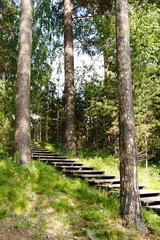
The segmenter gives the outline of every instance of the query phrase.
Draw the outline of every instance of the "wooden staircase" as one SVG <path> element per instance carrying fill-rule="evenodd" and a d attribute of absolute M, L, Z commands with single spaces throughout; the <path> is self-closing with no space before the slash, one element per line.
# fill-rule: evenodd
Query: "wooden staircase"
<path fill-rule="evenodd" d="M 91 167 L 85 166 L 81 163 L 77 162 L 77 159 L 69 159 L 65 156 L 61 154 L 56 154 L 50 151 L 41 148 L 36 146 L 31 146 L 31 150 L 32 156 L 33 159 L 42 161 L 54 166 L 55 167 L 59 169 L 64 173 L 69 175 L 73 177 L 76 177 L 89 180 L 88 181 L 88 183 L 99 188 L 103 188 L 107 190 L 112 192 L 114 190 L 120 189 L 120 179 L 115 175 L 105 174 L 105 171 L 101 170 L 95 170 L 95 167 Z M 139 183 L 140 198 L 142 205 L 148 209 L 151 209 L 160 214 L 160 190 L 154 190 L 144 189 L 146 185 L 140 184 Z"/>

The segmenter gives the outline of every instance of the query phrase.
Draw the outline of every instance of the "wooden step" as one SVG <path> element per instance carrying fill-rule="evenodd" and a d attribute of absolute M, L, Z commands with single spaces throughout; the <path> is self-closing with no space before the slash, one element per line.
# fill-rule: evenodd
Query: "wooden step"
<path fill-rule="evenodd" d="M 31 147 L 31 150 L 45 150 L 45 149 L 38 147 Z"/>
<path fill-rule="evenodd" d="M 31 149 L 31 152 L 34 153 L 43 153 L 41 154 L 46 153 L 55 153 L 53 152 L 48 150 L 42 149 Z M 57 154 L 57 153 L 56 152 L 56 154 Z"/>
<path fill-rule="evenodd" d="M 48 150 L 42 149 L 31 149 L 31 152 L 34 153 L 47 153 L 45 152 L 50 153 L 55 153 L 53 152 Z M 56 152 L 56 154 L 57 154 L 57 153 Z"/>
<path fill-rule="evenodd" d="M 35 151 L 30 153 L 34 156 L 45 155 L 61 156 L 64 156 L 61 154 L 56 154 L 52 152 L 47 152 L 49 151 L 41 152 Z"/>
<path fill-rule="evenodd" d="M 160 203 L 160 196 L 156 196 L 154 197 L 150 197 L 140 198 L 140 199 L 142 203 L 142 205 L 150 206 L 153 205 L 159 205 Z"/>
<path fill-rule="evenodd" d="M 95 179 L 100 179 L 104 177 L 105 178 L 109 177 L 103 174 L 75 174 L 71 176 L 82 178 Z"/>
<path fill-rule="evenodd" d="M 52 165 L 57 167 L 60 168 L 61 166 L 65 166 L 63 167 L 68 166 L 77 166 L 81 167 L 84 165 L 82 163 L 68 162 L 64 161 L 66 162 L 61 162 L 63 161 L 59 162 L 51 162 Z"/>
<path fill-rule="evenodd" d="M 93 175 L 94 174 L 103 174 L 106 172 L 102 170 L 71 170 L 70 173 L 72 173 L 76 175 L 81 175 L 86 174 L 90 175 L 89 174 Z"/>
<path fill-rule="evenodd" d="M 160 195 L 160 190 L 153 190 L 147 189 L 143 189 L 138 192 L 140 192 L 140 196 L 143 197 L 147 197 Z"/>
<path fill-rule="evenodd" d="M 31 148 L 41 148 L 39 146 L 31 145 Z"/>
<path fill-rule="evenodd" d="M 118 179 L 109 179 L 104 182 L 100 183 L 96 183 L 95 186 L 102 187 L 107 187 L 112 184 L 112 185 L 119 184 L 120 184 L 120 180 Z"/>
<path fill-rule="evenodd" d="M 101 184 L 105 183 L 109 181 L 113 181 L 115 179 L 115 175 L 108 175 L 108 179 L 98 179 L 88 180 L 89 183 L 93 185 L 97 184 Z"/>
<path fill-rule="evenodd" d="M 73 163 L 77 161 L 73 159 L 39 159 L 39 161 L 46 162 L 51 164 L 57 162 L 59 162 L 63 164 L 68 163 Z"/>
<path fill-rule="evenodd" d="M 110 189 L 115 188 L 120 188 L 120 184 L 112 184 L 107 186 L 109 190 Z M 139 184 L 139 189 L 142 189 L 146 186 L 144 184 Z"/>
<path fill-rule="evenodd" d="M 36 159 L 34 158 L 38 159 L 36 158 L 41 159 L 46 159 L 47 157 L 47 159 L 51 158 L 58 159 L 56 158 L 61 159 L 67 159 L 67 157 L 63 156 L 47 155 L 34 155 L 32 158 Z"/>
<path fill-rule="evenodd" d="M 160 214 L 160 205 L 149 205 L 151 206 L 147 206 L 145 207 L 149 210 L 153 210 L 157 213 Z"/>
<path fill-rule="evenodd" d="M 78 170 L 93 170 L 94 168 L 94 167 L 80 166 L 62 166 L 58 167 L 63 170 L 62 171 L 65 173 L 69 173 L 73 170 L 77 171 Z"/>

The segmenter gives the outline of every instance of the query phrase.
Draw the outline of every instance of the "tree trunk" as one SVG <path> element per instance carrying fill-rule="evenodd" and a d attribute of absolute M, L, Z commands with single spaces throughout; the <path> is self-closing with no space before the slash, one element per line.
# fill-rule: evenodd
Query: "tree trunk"
<path fill-rule="evenodd" d="M 21 7 L 20 30 L 19 53 L 18 60 L 17 79 L 16 86 L 16 90 L 15 113 L 15 127 L 14 146 L 15 154 L 18 152 L 20 159 L 21 164 L 25 164 L 29 163 L 31 159 L 30 144 L 30 84 L 31 62 L 32 40 L 32 15 L 33 9 L 32 4 L 32 0 L 21 0 Z"/>
<path fill-rule="evenodd" d="M 108 80 L 109 72 L 108 68 L 109 66 L 108 62 L 107 53 L 108 47 L 107 49 L 107 44 L 104 44 L 103 47 L 103 51 L 104 65 L 104 78 L 106 83 Z"/>
<path fill-rule="evenodd" d="M 45 123 L 45 140 L 48 144 L 49 140 L 49 101 L 47 98 L 47 109 Z"/>
<path fill-rule="evenodd" d="M 74 62 L 73 43 L 72 22 L 72 4 L 71 0 L 64 0 L 64 54 L 65 74 L 65 119 L 66 127 L 65 134 L 66 138 L 67 146 L 70 151 L 75 152 L 76 150 L 76 137 L 75 116 L 75 98 L 74 77 Z"/>
<path fill-rule="evenodd" d="M 135 129 L 133 107 L 132 98 L 132 83 L 131 74 L 130 51 L 129 29 L 128 12 L 128 0 L 116 0 L 116 23 L 117 45 L 117 60 L 118 70 L 119 92 L 119 110 L 120 140 L 120 177 L 121 181 L 120 202 L 120 210 L 122 219 L 125 226 L 130 227 L 134 226 L 138 229 L 144 234 L 148 233 L 148 229 L 144 222 L 142 218 L 140 197 L 139 192 L 138 180 L 137 173 L 137 155 L 135 137 Z"/>
<path fill-rule="evenodd" d="M 42 140 L 42 113 L 40 113 L 39 127 L 39 141 L 41 144 Z"/>

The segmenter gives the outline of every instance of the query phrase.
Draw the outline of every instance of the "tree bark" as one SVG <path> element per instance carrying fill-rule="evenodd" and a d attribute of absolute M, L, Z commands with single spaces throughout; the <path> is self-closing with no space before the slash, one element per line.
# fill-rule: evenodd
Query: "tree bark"
<path fill-rule="evenodd" d="M 20 30 L 19 51 L 18 62 L 17 75 L 16 90 L 15 113 L 15 129 L 14 144 L 14 148 L 15 154 L 18 152 L 20 159 L 21 164 L 25 164 L 29 163 L 31 159 L 30 142 L 30 84 L 31 62 L 32 40 L 32 13 L 33 11 L 32 0 L 21 0 L 21 7 Z"/>
<path fill-rule="evenodd" d="M 76 150 L 76 137 L 75 116 L 75 97 L 74 76 L 74 58 L 73 43 L 72 22 L 72 1 L 70 0 L 64 0 L 64 54 L 65 74 L 65 119 L 66 127 L 65 134 L 66 138 L 67 146 L 70 151 L 75 152 Z"/>
<path fill-rule="evenodd" d="M 108 51 L 107 46 L 107 44 L 104 44 L 103 47 L 103 51 L 104 65 L 104 78 L 106 83 L 108 80 L 109 73 L 108 69 L 109 67 L 107 55 L 107 49 Z"/>
<path fill-rule="evenodd" d="M 128 0 L 116 0 L 115 11 L 116 9 L 116 24 L 117 46 L 117 60 L 119 88 L 119 114 L 120 136 L 120 141 L 119 145 L 120 149 L 120 177 L 121 181 L 120 200 L 120 210 L 122 219 L 125 226 L 129 227 L 133 226 L 140 230 L 143 234 L 147 234 L 148 229 L 142 218 L 141 205 L 139 191 L 137 172 L 137 154 L 135 136 L 135 129 L 132 97 L 132 88 L 133 90 L 131 75 L 130 50 L 129 30 L 128 9 Z"/>

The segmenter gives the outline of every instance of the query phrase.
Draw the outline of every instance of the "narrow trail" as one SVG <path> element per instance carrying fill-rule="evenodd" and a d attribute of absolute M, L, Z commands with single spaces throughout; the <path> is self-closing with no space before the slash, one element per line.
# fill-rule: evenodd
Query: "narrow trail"
<path fill-rule="evenodd" d="M 115 175 L 109 175 L 105 174 L 105 171 L 101 170 L 95 170 L 95 167 L 91 167 L 85 166 L 81 163 L 77 162 L 77 159 L 69 159 L 65 156 L 60 154 L 56 154 L 50 151 L 35 146 L 31 146 L 32 158 L 35 160 L 39 160 L 51 165 L 59 169 L 64 173 L 69 175 L 72 177 L 76 177 L 84 179 L 87 179 L 89 184 L 95 186 L 99 188 L 103 188 L 111 192 L 114 190 L 120 189 L 120 179 Z M 143 184 L 139 184 L 140 197 L 142 205 L 143 206 L 149 210 L 153 209 L 156 213 L 160 215 L 160 190 L 155 190 L 145 189 L 146 186 Z"/>

